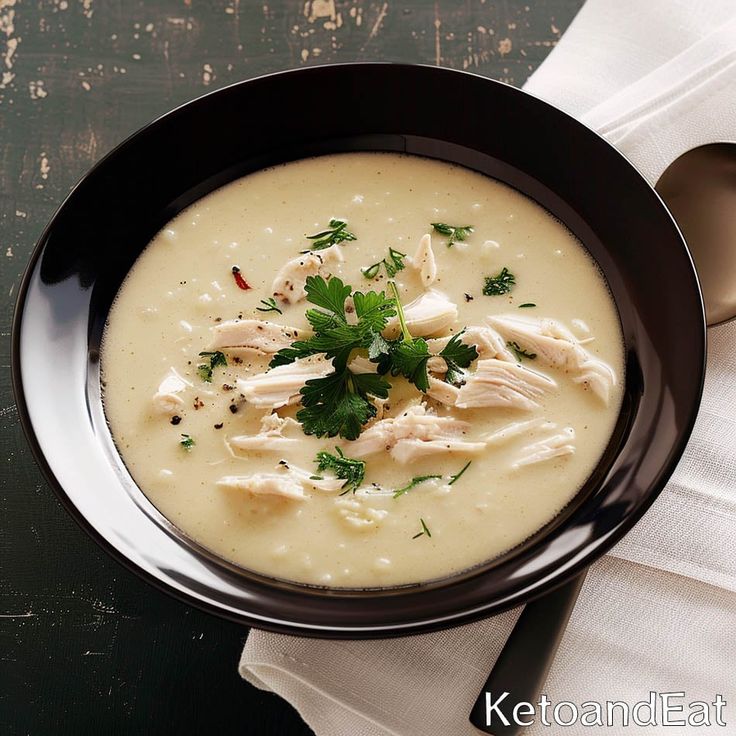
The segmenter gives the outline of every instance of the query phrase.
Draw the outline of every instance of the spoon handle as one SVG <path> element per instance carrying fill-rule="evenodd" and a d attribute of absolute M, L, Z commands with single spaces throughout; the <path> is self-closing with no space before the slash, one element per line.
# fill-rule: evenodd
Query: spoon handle
<path fill-rule="evenodd" d="M 478 729 L 494 736 L 515 736 L 525 730 L 524 726 L 517 724 L 512 716 L 515 706 L 522 702 L 536 704 L 539 698 L 547 676 L 585 577 L 585 571 L 557 589 L 527 604 L 516 623 L 470 713 L 470 722 Z M 504 692 L 509 694 L 497 706 L 510 724 L 505 725 L 496 710 L 492 711 L 490 724 L 487 717 L 488 706 L 497 702 Z M 522 709 L 519 716 L 525 721 L 531 717 Z"/>

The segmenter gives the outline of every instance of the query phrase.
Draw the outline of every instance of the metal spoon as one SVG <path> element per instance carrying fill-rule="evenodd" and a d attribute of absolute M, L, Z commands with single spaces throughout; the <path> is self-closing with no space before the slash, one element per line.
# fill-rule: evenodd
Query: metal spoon
<path fill-rule="evenodd" d="M 655 187 L 680 227 L 694 260 L 704 296 L 708 326 L 714 326 L 736 318 L 736 143 L 721 142 L 697 147 L 681 155 L 665 170 Z M 515 705 L 522 702 L 537 703 L 585 577 L 583 573 L 550 593 L 527 604 L 516 623 L 470 713 L 470 722 L 479 729 L 494 736 L 518 736 L 525 728 L 512 722 L 487 724 L 487 693 L 493 702 L 506 691 L 510 694 L 503 700 L 503 713 L 512 713 Z"/>

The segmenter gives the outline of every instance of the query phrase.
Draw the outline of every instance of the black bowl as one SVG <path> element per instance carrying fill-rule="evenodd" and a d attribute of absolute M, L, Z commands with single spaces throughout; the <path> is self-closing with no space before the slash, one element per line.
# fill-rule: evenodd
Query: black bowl
<path fill-rule="evenodd" d="M 139 131 L 97 164 L 67 198 L 42 235 L 20 287 L 13 331 L 13 380 L 22 423 L 40 466 L 66 508 L 102 547 L 145 579 L 188 602 L 233 620 L 272 630 L 313 636 L 374 637 L 421 632 L 470 621 L 525 602 L 564 582 L 609 549 L 648 508 L 670 475 L 684 448 L 698 408 L 704 372 L 705 326 L 701 295 L 691 259 L 677 228 L 658 196 L 626 159 L 596 134 L 557 109 L 514 88 L 478 76 L 438 68 L 382 64 L 351 64 L 290 71 L 236 84 L 182 106 Z M 578 236 L 603 269 L 618 307 L 626 348 L 626 392 L 616 430 L 597 469 L 566 511 L 526 543 L 500 558 L 441 581 L 386 590 L 338 591 L 278 581 L 234 567 L 198 546 L 169 523 L 137 488 L 116 451 L 103 414 L 100 395 L 99 348 L 105 319 L 118 287 L 141 250 L 168 220 L 201 196 L 236 177 L 276 163 L 319 154 L 358 150 L 402 151 L 458 163 L 508 183 L 546 207 Z M 332 113 L 320 103 L 338 94 L 340 110 Z"/>

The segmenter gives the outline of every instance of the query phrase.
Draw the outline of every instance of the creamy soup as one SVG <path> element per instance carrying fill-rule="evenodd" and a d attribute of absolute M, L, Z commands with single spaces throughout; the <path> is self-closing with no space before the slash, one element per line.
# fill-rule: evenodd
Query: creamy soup
<path fill-rule="evenodd" d="M 120 290 L 107 324 L 102 353 L 105 410 L 115 442 L 133 478 L 158 509 L 185 534 L 226 559 L 269 576 L 334 587 L 382 586 L 412 583 L 449 575 L 507 552 L 552 520 L 581 488 L 604 452 L 621 406 L 624 352 L 616 309 L 598 267 L 571 233 L 535 202 L 495 180 L 454 165 L 400 154 L 355 153 L 301 160 L 246 176 L 202 198 L 170 222 L 142 253 Z"/>

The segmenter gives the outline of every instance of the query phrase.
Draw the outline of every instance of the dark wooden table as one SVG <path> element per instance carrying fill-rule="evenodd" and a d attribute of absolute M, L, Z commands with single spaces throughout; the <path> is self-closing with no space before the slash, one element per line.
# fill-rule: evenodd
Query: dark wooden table
<path fill-rule="evenodd" d="M 0 734 L 39 736 L 138 734 L 298 735 L 311 733 L 288 704 L 241 681 L 235 668 L 247 630 L 192 609 L 151 588 L 113 562 L 86 537 L 60 507 L 33 462 L 19 426 L 10 387 L 9 332 L 17 282 L 45 222 L 76 181 L 98 159 L 141 125 L 180 103 L 231 82 L 285 68 L 338 61 L 379 59 L 439 64 L 470 70 L 520 86 L 549 51 L 583 2 L 573 0 L 235 0 L 0 0 L 0 320 L 0 409 L 2 480 L 0 503 Z"/>

